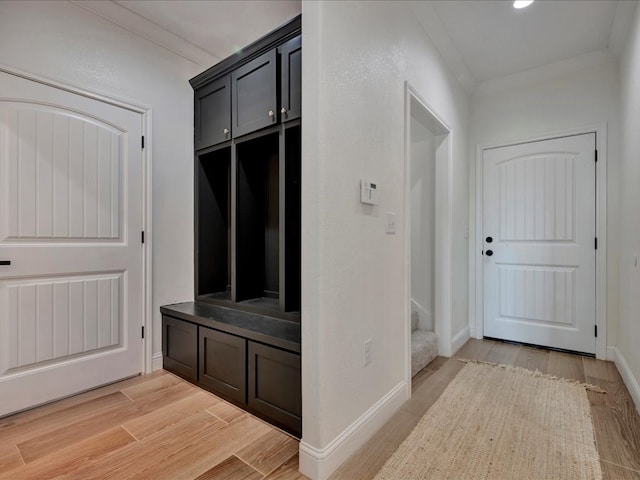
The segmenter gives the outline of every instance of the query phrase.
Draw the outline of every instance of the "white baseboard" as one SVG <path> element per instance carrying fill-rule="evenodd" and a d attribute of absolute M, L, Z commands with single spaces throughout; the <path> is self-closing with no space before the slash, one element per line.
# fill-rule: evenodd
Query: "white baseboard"
<path fill-rule="evenodd" d="M 154 371 L 161 370 L 163 367 L 163 363 L 162 352 L 157 352 L 152 355 L 152 371 Z"/>
<path fill-rule="evenodd" d="M 606 350 L 606 360 L 615 362 L 616 354 L 616 349 L 617 348 L 608 346 Z"/>
<path fill-rule="evenodd" d="M 323 448 L 317 448 L 308 444 L 302 439 L 299 449 L 300 472 L 313 480 L 326 480 L 348 458 L 360 448 L 367 440 L 373 436 L 402 405 L 408 398 L 406 382 L 402 381 L 327 445 Z"/>
<path fill-rule="evenodd" d="M 470 339 L 470 327 L 467 325 L 459 332 L 453 337 L 451 347 L 452 345 L 452 356 Z"/>
<path fill-rule="evenodd" d="M 622 353 L 615 347 L 608 347 L 608 349 L 612 350 L 614 354 L 614 361 L 633 400 L 637 410 L 640 414 L 640 384 L 635 377 Z"/>

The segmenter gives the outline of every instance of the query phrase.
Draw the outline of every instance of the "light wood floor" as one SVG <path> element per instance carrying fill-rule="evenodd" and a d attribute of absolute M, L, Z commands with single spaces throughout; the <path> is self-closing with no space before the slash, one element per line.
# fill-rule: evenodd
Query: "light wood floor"
<path fill-rule="evenodd" d="M 138 377 L 0 420 L 0 480 L 37 479 L 95 480 L 100 479 L 235 480 L 302 480 L 307 478 L 298 473 L 298 441 L 218 398 L 162 370 L 151 375 Z M 458 357 L 510 364 L 599 385 L 607 391 L 606 395 L 589 393 L 598 449 L 605 479 L 640 480 L 640 418 L 615 366 L 611 363 L 571 355 L 483 340 L 471 340 L 457 353 Z M 367 480 L 373 477 L 464 365 L 455 358 L 439 357 L 413 379 L 413 396 L 377 434 L 332 476 L 332 480 Z"/>
<path fill-rule="evenodd" d="M 134 378 L 0 420 L 0 479 L 53 479 L 82 480 L 101 479 L 206 480 L 210 479 L 247 480 L 295 480 L 307 478 L 298 473 L 298 441 L 239 409 L 167 372 L 160 372 Z"/>
<path fill-rule="evenodd" d="M 614 364 L 589 358 L 487 340 L 472 339 L 452 358 L 439 357 L 413 378 L 413 395 L 379 432 L 332 475 L 330 480 L 365 480 L 372 479 L 385 462 L 402 442 L 463 366 L 456 358 L 466 358 L 518 366 L 597 385 L 606 390 L 607 394 L 588 393 L 595 430 L 596 441 L 605 480 L 640 480 L 640 419 L 632 400 Z"/>

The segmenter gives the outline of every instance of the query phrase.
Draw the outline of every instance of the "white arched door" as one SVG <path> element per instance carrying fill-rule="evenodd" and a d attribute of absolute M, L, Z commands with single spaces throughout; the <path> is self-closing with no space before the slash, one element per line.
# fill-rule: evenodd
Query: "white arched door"
<path fill-rule="evenodd" d="M 596 201 L 595 134 L 591 133 L 484 150 L 483 233 L 484 336 L 552 347 L 586 353 L 595 353 L 596 297 L 596 253 L 595 249 L 596 215 Z"/>
<path fill-rule="evenodd" d="M 142 223 L 141 115 L 123 108 L 6 73 L 0 73 L 0 264 L 0 416 L 137 374 L 142 370 L 143 279 L 142 274 L 143 253 L 140 238 Z"/>

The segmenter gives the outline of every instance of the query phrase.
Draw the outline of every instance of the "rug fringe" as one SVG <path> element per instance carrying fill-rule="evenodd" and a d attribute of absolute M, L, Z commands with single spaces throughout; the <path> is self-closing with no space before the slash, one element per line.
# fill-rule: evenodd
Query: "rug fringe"
<path fill-rule="evenodd" d="M 603 389 L 596 385 L 581 382 L 577 380 L 573 380 L 543 373 L 538 370 L 535 371 L 520 367 L 484 361 L 461 358 L 457 358 L 457 360 L 463 363 L 467 363 L 491 366 L 501 368 L 505 370 L 510 370 L 528 374 L 536 378 L 542 378 L 559 381 L 563 383 L 573 384 L 584 388 L 588 391 L 596 393 L 604 394 L 608 393 Z"/>

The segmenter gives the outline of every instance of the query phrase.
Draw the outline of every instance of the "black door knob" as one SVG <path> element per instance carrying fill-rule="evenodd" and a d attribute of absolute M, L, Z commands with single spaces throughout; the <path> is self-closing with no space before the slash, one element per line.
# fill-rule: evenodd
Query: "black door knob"
<path fill-rule="evenodd" d="M 486 242 L 488 243 L 492 243 L 493 239 L 491 236 L 487 236 L 489 237 L 486 237 Z"/>
<path fill-rule="evenodd" d="M 493 251 L 491 250 L 486 250 L 485 254 L 490 257 L 491 256 L 493 255 Z"/>

